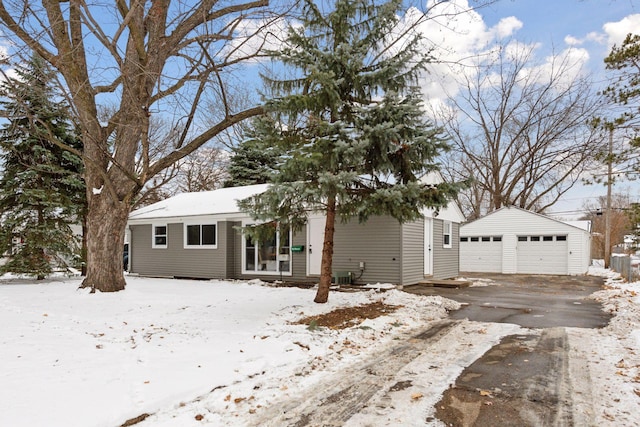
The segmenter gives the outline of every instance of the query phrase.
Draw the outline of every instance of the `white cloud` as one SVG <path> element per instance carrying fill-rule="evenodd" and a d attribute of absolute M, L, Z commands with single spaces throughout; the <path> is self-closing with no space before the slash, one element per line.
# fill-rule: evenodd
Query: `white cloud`
<path fill-rule="evenodd" d="M 13 79 L 21 80 L 22 79 L 20 75 L 17 72 L 15 68 L 6 68 L 1 71 L 0 72 L 0 83 L 4 83 L 8 80 Z"/>
<path fill-rule="evenodd" d="M 570 84 L 581 76 L 590 57 L 588 50 L 579 46 L 586 41 L 602 41 L 604 35 L 597 33 L 590 33 L 581 39 L 571 36 L 566 37 L 567 48 L 559 52 L 555 52 L 545 57 L 541 57 L 542 45 L 538 43 L 526 43 L 516 39 L 517 33 L 524 25 L 516 16 L 505 17 L 493 26 L 488 26 L 479 12 L 473 9 L 468 0 L 452 0 L 445 3 L 439 3 L 429 11 L 429 19 L 419 25 L 419 29 L 434 49 L 433 54 L 438 61 L 429 65 L 429 71 L 422 80 L 422 87 L 426 100 L 436 111 L 444 107 L 447 98 L 456 96 L 465 84 L 464 80 L 473 81 L 479 65 L 487 65 L 495 62 L 500 54 L 508 60 L 522 60 L 524 52 L 529 52 L 527 62 L 522 72 L 524 76 L 528 76 L 529 81 L 556 81 L 560 87 Z M 408 12 L 403 18 L 405 27 L 408 21 L 417 19 L 418 13 Z M 485 79 L 486 84 L 499 84 L 499 75 Z"/>
<path fill-rule="evenodd" d="M 227 55 L 232 59 L 236 59 L 246 57 L 250 57 L 259 51 L 270 50 L 277 50 L 282 47 L 287 36 L 288 28 L 291 23 L 282 18 L 268 20 L 266 19 L 245 19 L 236 27 L 234 39 L 228 43 L 223 50 L 223 54 Z"/>
<path fill-rule="evenodd" d="M 428 19 L 420 25 L 420 30 L 428 41 L 438 48 L 436 54 L 439 59 L 447 60 L 453 57 L 459 58 L 484 46 L 499 34 L 513 30 L 513 23 L 507 24 L 502 21 L 493 28 L 487 28 L 481 15 L 470 7 L 467 0 L 453 0 L 449 2 L 439 4 L 429 9 Z"/>
<path fill-rule="evenodd" d="M 595 42 L 599 44 L 603 44 L 606 43 L 606 35 L 596 32 L 589 32 L 586 36 L 582 38 L 578 38 L 571 35 L 567 35 L 564 40 L 567 45 L 572 46 L 576 46 L 581 45 L 587 42 Z"/>
<path fill-rule="evenodd" d="M 589 32 L 585 38 L 586 41 L 593 41 L 597 43 L 604 44 L 606 40 L 606 38 L 604 34 L 596 32 Z"/>
<path fill-rule="evenodd" d="M 607 40 L 609 47 L 613 46 L 615 44 L 620 44 L 629 33 L 640 34 L 640 14 L 632 14 L 616 22 L 610 22 L 603 25 L 603 29 L 607 36 Z"/>
<path fill-rule="evenodd" d="M 506 58 L 512 61 L 522 57 L 522 52 L 531 52 L 533 53 L 541 47 L 541 43 L 526 43 L 516 40 L 512 40 L 505 46 Z"/>
<path fill-rule="evenodd" d="M 496 24 L 490 27 L 485 23 L 482 15 L 471 6 L 468 0 L 453 0 L 445 2 L 430 0 L 428 4 L 428 19 L 418 25 L 418 29 L 422 34 L 429 48 L 433 48 L 432 54 L 437 60 L 429 66 L 429 71 L 422 80 L 422 87 L 426 102 L 436 110 L 443 108 L 446 98 L 459 94 L 460 84 L 456 78 L 474 72 L 477 63 L 488 61 L 496 57 L 496 50 L 499 44 L 512 37 L 523 27 L 523 23 L 514 16 L 503 18 Z M 421 12 L 415 9 L 409 9 L 400 22 L 400 26 L 404 28 L 416 22 L 421 16 Z"/>
<path fill-rule="evenodd" d="M 506 18 L 501 19 L 497 25 L 491 30 L 496 34 L 497 38 L 504 38 L 512 36 L 515 32 L 523 27 L 523 23 L 515 17 L 511 16 Z"/>
<path fill-rule="evenodd" d="M 535 81 L 542 83 L 553 81 L 561 89 L 569 87 L 582 75 L 585 65 L 589 59 L 589 54 L 587 49 L 571 47 L 559 53 L 547 56 L 542 63 L 524 69 L 523 72 L 529 76 L 529 82 Z"/>
<path fill-rule="evenodd" d="M 579 39 L 569 35 L 565 37 L 564 40 L 566 44 L 572 46 L 576 46 L 580 45 L 584 43 L 584 39 Z"/>
<path fill-rule="evenodd" d="M 18 76 L 14 68 L 6 68 L 0 72 L 0 83 L 6 81 L 7 78 L 11 79 L 12 78 L 17 78 Z M 10 59 L 8 49 L 5 45 L 0 45 L 0 63 L 6 63 Z"/>

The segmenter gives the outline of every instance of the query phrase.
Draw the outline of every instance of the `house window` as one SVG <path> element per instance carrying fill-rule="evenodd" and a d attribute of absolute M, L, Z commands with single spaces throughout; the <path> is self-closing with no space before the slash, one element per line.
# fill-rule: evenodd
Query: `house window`
<path fill-rule="evenodd" d="M 452 241 L 451 237 L 452 231 L 452 226 L 451 222 L 447 221 L 444 221 L 443 226 L 443 248 L 451 248 L 452 246 Z"/>
<path fill-rule="evenodd" d="M 460 240 L 462 242 L 466 242 L 468 241 L 468 237 L 461 237 Z"/>
<path fill-rule="evenodd" d="M 185 248 L 217 248 L 217 224 L 185 224 Z"/>
<path fill-rule="evenodd" d="M 565 241 L 567 240 L 567 236 L 565 235 L 561 235 L 563 236 L 556 236 L 556 241 Z"/>
<path fill-rule="evenodd" d="M 553 236 L 543 236 L 543 241 L 553 241 Z"/>
<path fill-rule="evenodd" d="M 526 242 L 528 240 L 527 237 L 528 236 L 518 236 L 518 241 L 521 242 Z"/>
<path fill-rule="evenodd" d="M 534 241 L 538 242 L 536 241 L 540 241 L 540 236 L 531 236 L 530 239 L 532 242 Z"/>
<path fill-rule="evenodd" d="M 282 228 L 275 223 L 270 223 L 274 226 L 263 231 L 259 240 L 246 235 L 244 241 L 244 273 L 259 273 L 263 274 L 286 273 L 290 273 L 291 269 L 291 253 L 290 249 L 291 233 L 289 227 Z"/>
<path fill-rule="evenodd" d="M 472 242 L 479 242 L 479 237 L 471 237 L 470 240 Z"/>
<path fill-rule="evenodd" d="M 494 236 L 493 239 L 494 242 L 501 242 L 502 240 L 502 236 Z"/>
<path fill-rule="evenodd" d="M 484 242 L 488 242 L 492 239 L 488 236 L 483 236 L 482 238 L 481 236 L 481 241 Z"/>
<path fill-rule="evenodd" d="M 167 248 L 167 224 L 163 225 L 153 225 L 152 228 L 153 231 L 152 236 L 152 248 Z"/>

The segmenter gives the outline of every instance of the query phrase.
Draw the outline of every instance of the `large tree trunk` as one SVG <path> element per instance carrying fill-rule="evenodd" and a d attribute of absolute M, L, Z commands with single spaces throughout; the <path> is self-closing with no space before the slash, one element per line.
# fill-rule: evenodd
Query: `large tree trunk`
<path fill-rule="evenodd" d="M 90 195 L 89 207 L 87 215 L 87 272 L 81 287 L 104 292 L 113 292 L 123 290 L 126 284 L 123 269 L 123 250 L 125 229 L 130 209 L 127 203 L 119 201 L 115 202 L 105 193 Z"/>
<path fill-rule="evenodd" d="M 320 283 L 315 297 L 314 302 L 319 303 L 326 303 L 328 299 L 332 276 L 332 263 L 334 244 L 333 240 L 335 227 L 336 207 L 336 203 L 335 196 L 330 196 L 327 204 L 325 230 L 322 254 L 321 269 Z"/>
<path fill-rule="evenodd" d="M 82 218 L 82 230 L 81 253 L 81 276 L 86 277 L 87 271 L 87 235 L 88 231 L 87 222 L 87 215 L 86 210 Z"/>

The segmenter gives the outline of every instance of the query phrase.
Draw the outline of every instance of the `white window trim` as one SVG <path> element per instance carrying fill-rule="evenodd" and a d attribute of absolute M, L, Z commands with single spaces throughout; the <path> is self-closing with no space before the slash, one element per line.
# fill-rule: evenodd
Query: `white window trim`
<path fill-rule="evenodd" d="M 246 238 L 244 234 L 242 236 L 242 242 L 241 249 L 242 253 L 241 260 L 242 266 L 241 273 L 244 275 L 276 276 L 292 276 L 293 264 L 292 254 L 291 250 L 293 234 L 290 227 L 289 229 L 289 241 L 290 243 L 288 257 L 289 255 L 289 271 L 267 271 L 251 270 L 246 270 Z M 245 227 L 254 224 L 254 221 L 248 221 L 244 220 L 241 226 Z M 278 250 L 276 263 L 278 270 L 280 267 L 279 252 Z M 279 235 L 277 238 L 277 246 L 279 246 Z"/>
<path fill-rule="evenodd" d="M 452 248 L 452 243 L 453 231 L 452 222 L 450 221 L 443 221 L 443 248 L 448 248 L 446 249 Z M 445 242 L 444 236 L 446 235 L 450 236 L 449 237 L 449 242 L 447 245 Z M 447 229 L 448 227 L 448 231 L 447 233 Z"/>
<path fill-rule="evenodd" d="M 152 242 L 152 248 L 155 249 L 167 249 L 168 245 L 168 224 L 164 223 L 155 223 L 153 224 L 152 225 L 152 231 L 151 236 Z M 165 227 L 166 232 L 165 237 L 165 241 L 167 242 L 163 245 L 160 245 L 156 244 L 156 228 L 158 227 Z"/>
<path fill-rule="evenodd" d="M 191 221 L 185 221 L 183 224 L 183 249 L 193 249 L 197 250 L 202 249 L 218 249 L 219 233 L 218 221 L 208 220 L 193 220 Z M 188 245 L 187 227 L 195 225 L 215 225 L 215 244 L 199 245 Z"/>

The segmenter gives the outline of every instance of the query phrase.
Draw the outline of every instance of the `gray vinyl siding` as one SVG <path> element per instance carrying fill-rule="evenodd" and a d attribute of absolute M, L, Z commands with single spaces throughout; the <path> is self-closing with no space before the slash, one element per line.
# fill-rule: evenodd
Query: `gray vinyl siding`
<path fill-rule="evenodd" d="M 362 284 L 380 282 L 398 284 L 402 279 L 400 274 L 402 261 L 401 240 L 401 226 L 399 222 L 389 217 L 372 217 L 366 223 L 361 224 L 355 219 L 347 223 L 337 223 L 335 227 L 334 244 L 333 271 L 350 271 L 354 273 L 355 283 Z M 359 261 L 365 262 L 365 270 L 360 278 Z"/>
<path fill-rule="evenodd" d="M 236 255 L 233 259 L 233 267 L 230 273 L 230 278 L 236 279 L 240 279 L 242 276 L 241 271 L 242 273 L 242 235 L 240 231 L 236 229 L 236 232 L 232 234 L 231 239 L 233 239 L 233 245 L 236 249 Z M 241 222 L 238 222 L 233 224 L 238 227 L 242 226 Z"/>
<path fill-rule="evenodd" d="M 152 248 L 152 225 L 131 225 L 131 272 L 149 276 L 201 278 L 228 278 L 227 265 L 228 243 L 226 237 L 228 230 L 228 222 L 217 222 L 216 234 L 217 238 L 217 249 L 184 249 L 183 231 L 184 227 L 182 223 L 167 224 L 167 249 Z"/>
<path fill-rule="evenodd" d="M 309 281 L 309 279 L 306 274 L 307 251 L 308 251 L 306 240 L 307 230 L 305 225 L 301 230 L 295 233 L 292 238 L 292 246 L 303 246 L 305 249 L 301 252 L 291 254 L 292 266 L 292 273 L 291 280 L 304 282 Z M 317 278 L 311 281 L 317 282 Z"/>
<path fill-rule="evenodd" d="M 144 265 L 149 264 L 153 257 L 153 253 L 151 251 L 151 225 L 142 225 L 130 226 L 130 239 L 129 252 L 130 272 L 142 274 L 141 271 Z"/>
<path fill-rule="evenodd" d="M 459 274 L 459 224 L 452 222 L 451 248 L 443 248 L 443 228 L 444 221 L 436 219 L 434 219 L 433 224 L 433 279 L 445 279 L 457 277 Z"/>
<path fill-rule="evenodd" d="M 239 237 L 241 235 L 239 228 L 243 224 L 239 221 L 228 223 L 227 232 L 228 251 L 227 256 L 227 268 L 228 278 L 238 278 L 241 271 L 240 267 L 241 259 L 241 241 Z"/>
<path fill-rule="evenodd" d="M 402 262 L 401 277 L 400 284 L 407 285 L 418 283 L 424 279 L 424 220 L 419 220 L 413 222 L 402 224 Z"/>
<path fill-rule="evenodd" d="M 352 271 L 356 284 L 376 283 L 411 284 L 421 281 L 424 276 L 424 221 L 420 220 L 402 225 L 392 217 L 371 217 L 364 225 L 355 220 L 347 223 L 338 222 L 335 227 L 334 244 L 333 271 Z M 248 279 L 257 278 L 267 281 L 279 280 L 281 275 L 242 274 L 242 234 L 234 227 L 240 227 L 240 222 L 217 221 L 217 249 L 185 249 L 183 235 L 184 225 L 180 223 L 169 223 L 167 229 L 167 249 L 152 249 L 151 224 L 130 226 L 131 234 L 131 272 L 149 276 L 231 279 Z M 457 277 L 459 267 L 459 225 L 452 222 L 452 248 L 442 248 L 443 221 L 435 219 L 433 223 L 433 279 Z M 282 275 L 284 281 L 316 282 L 319 278 L 307 276 L 307 231 L 305 227 L 293 235 L 292 244 L 304 246 L 303 252 L 291 254 L 292 275 Z M 365 262 L 365 268 L 361 276 L 359 262 Z"/>

